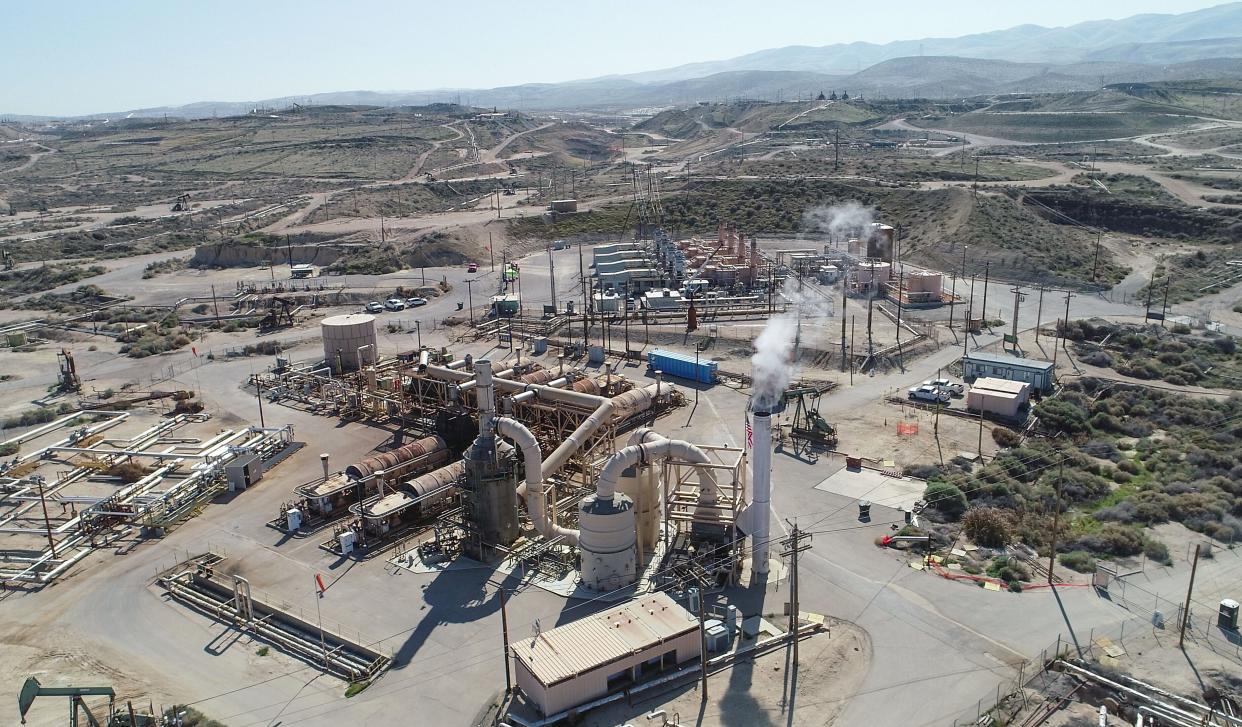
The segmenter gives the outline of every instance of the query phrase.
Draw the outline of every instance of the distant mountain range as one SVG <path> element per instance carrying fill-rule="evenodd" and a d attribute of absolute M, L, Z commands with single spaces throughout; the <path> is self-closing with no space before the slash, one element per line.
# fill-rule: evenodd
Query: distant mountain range
<path fill-rule="evenodd" d="M 457 101 L 474 105 L 534 110 L 623 109 L 676 105 L 729 98 L 780 99 L 810 98 L 822 91 L 845 90 L 854 96 L 949 98 L 1011 92 L 1052 92 L 1092 89 L 1111 83 L 1242 76 L 1242 1 L 1182 14 L 1145 14 L 1119 20 L 1092 21 L 1058 29 L 1029 25 L 955 38 L 932 38 L 877 44 L 861 42 L 814 47 L 794 46 L 765 50 L 730 59 L 689 64 L 666 69 L 552 84 L 528 84 L 488 89 L 448 89 L 402 92 L 347 91 L 244 102 L 208 102 L 90 115 L 94 117 L 171 116 L 194 118 L 247 113 L 256 108 L 280 109 L 296 103 L 391 106 Z M 48 118 L 9 116 L 18 119 Z"/>
<path fill-rule="evenodd" d="M 725 60 L 696 63 L 665 69 L 615 77 L 651 84 L 743 70 L 804 71 L 834 75 L 854 73 L 889 59 L 924 56 L 951 56 L 1037 63 L 1070 63 L 1098 60 L 1115 60 L 1148 63 L 1174 63 L 1209 58 L 1242 56 L 1242 3 L 1236 2 L 1182 14 L 1144 14 L 1118 20 L 1091 21 L 1059 29 L 1030 25 L 954 38 L 932 38 L 877 44 L 862 42 L 815 47 L 795 46 L 764 50 Z"/>

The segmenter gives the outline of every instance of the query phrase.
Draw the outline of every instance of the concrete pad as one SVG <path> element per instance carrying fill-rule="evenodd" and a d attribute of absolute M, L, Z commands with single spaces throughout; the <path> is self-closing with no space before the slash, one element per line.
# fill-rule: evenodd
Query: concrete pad
<path fill-rule="evenodd" d="M 816 485 L 815 489 L 859 500 L 869 500 L 876 505 L 896 509 L 911 510 L 915 502 L 921 499 L 926 488 L 926 481 L 907 477 L 895 478 L 870 469 L 855 470 L 841 469 Z"/>

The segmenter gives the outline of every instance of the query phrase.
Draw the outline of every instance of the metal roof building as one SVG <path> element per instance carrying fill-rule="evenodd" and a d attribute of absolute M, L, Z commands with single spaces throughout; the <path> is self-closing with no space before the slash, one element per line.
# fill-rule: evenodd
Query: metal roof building
<path fill-rule="evenodd" d="M 545 716 L 567 710 L 634 683 L 642 678 L 699 657 L 701 653 L 697 619 L 664 592 L 656 593 L 541 633 L 531 638 L 515 642 L 511 648 L 516 664 L 517 685 Z"/>
<path fill-rule="evenodd" d="M 978 377 L 967 394 L 967 409 L 971 411 L 981 411 L 1011 418 L 1017 418 L 1023 406 L 1028 404 L 1030 384 L 1023 382 L 994 378 Z"/>
<path fill-rule="evenodd" d="M 990 377 L 1028 383 L 1036 390 L 1042 393 L 1050 392 L 1053 387 L 1053 363 L 1046 361 L 975 351 L 963 357 L 963 378 L 970 380 L 983 377 Z"/>

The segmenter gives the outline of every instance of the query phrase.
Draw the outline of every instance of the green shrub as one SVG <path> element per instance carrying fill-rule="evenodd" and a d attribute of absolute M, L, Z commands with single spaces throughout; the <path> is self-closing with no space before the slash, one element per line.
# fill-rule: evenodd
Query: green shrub
<path fill-rule="evenodd" d="M 1038 416 L 1044 429 L 1055 432 L 1077 433 L 1089 430 L 1087 414 L 1082 408 L 1064 399 L 1048 399 L 1036 405 L 1034 413 Z"/>
<path fill-rule="evenodd" d="M 1167 546 L 1161 542 L 1151 538 L 1147 538 L 1143 544 L 1143 553 L 1150 559 L 1165 565 L 1172 565 L 1172 561 Z"/>
<path fill-rule="evenodd" d="M 1103 525 L 1096 531 L 1080 537 L 1075 547 L 1094 553 L 1125 557 L 1136 555 L 1144 550 L 1144 539 L 1137 529 L 1110 522 Z"/>
<path fill-rule="evenodd" d="M 1096 567 L 1096 561 L 1088 552 L 1080 550 L 1076 550 L 1058 555 L 1058 561 L 1064 566 L 1079 573 L 1091 573 L 1095 571 Z"/>
<path fill-rule="evenodd" d="M 955 520 L 962 516 L 968 506 L 967 498 L 960 488 L 948 482 L 937 481 L 929 483 L 924 493 L 924 500 L 933 508 L 950 519 Z"/>
<path fill-rule="evenodd" d="M 17 454 L 20 450 L 20 443 L 14 442 L 9 442 L 0 444 L 0 457 L 5 457 Z"/>
<path fill-rule="evenodd" d="M 1023 581 L 1029 581 L 1031 576 L 1029 570 L 1020 561 L 1004 556 L 997 556 L 987 568 L 988 575 L 1009 583 Z"/>

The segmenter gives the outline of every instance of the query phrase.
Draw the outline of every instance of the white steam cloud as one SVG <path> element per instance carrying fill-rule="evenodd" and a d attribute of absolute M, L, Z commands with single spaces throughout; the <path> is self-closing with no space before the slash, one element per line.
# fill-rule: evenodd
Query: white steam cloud
<path fill-rule="evenodd" d="M 850 201 L 838 205 L 815 207 L 803 213 L 803 225 L 806 229 L 818 232 L 827 232 L 834 241 L 850 236 L 863 237 L 870 232 L 869 226 L 874 222 L 873 210 L 855 201 Z"/>
<path fill-rule="evenodd" d="M 800 291 L 797 280 L 787 279 L 780 294 L 789 304 L 785 312 L 770 319 L 754 342 L 755 353 L 751 357 L 754 406 L 755 411 L 771 411 L 779 402 L 782 394 L 797 374 L 797 363 L 795 355 L 799 325 L 813 327 L 818 325 L 816 321 L 831 314 L 831 302 L 820 293 L 809 288 Z"/>

